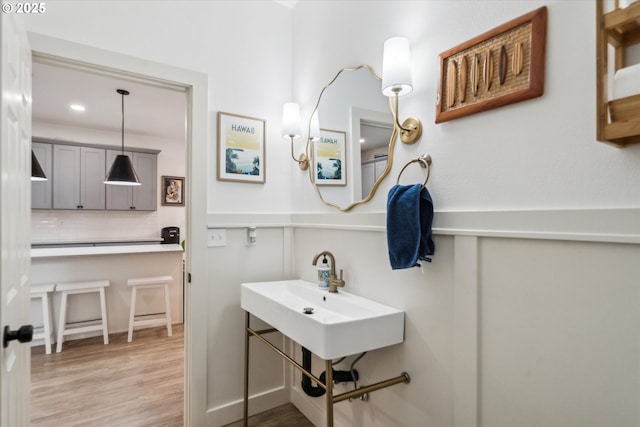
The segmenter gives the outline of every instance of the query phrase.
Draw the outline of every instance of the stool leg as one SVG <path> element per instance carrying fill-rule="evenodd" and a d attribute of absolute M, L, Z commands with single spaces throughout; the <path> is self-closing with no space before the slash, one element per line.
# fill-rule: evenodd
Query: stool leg
<path fill-rule="evenodd" d="M 51 354 L 51 329 L 49 308 L 49 304 L 48 293 L 44 292 L 42 295 L 42 306 L 43 322 L 45 349 L 46 354 Z"/>
<path fill-rule="evenodd" d="M 165 283 L 164 287 L 165 301 L 165 313 L 167 325 L 168 336 L 172 336 L 171 315 L 170 297 L 169 292 L 169 285 Z"/>
<path fill-rule="evenodd" d="M 136 287 L 134 286 L 133 285 L 132 290 L 130 306 L 129 322 L 128 333 L 128 342 L 132 342 L 133 332 L 133 326 L 135 313 L 136 297 Z"/>
<path fill-rule="evenodd" d="M 101 312 L 102 316 L 103 336 L 105 345 L 109 343 L 108 330 L 108 323 L 107 318 L 106 303 L 105 292 L 104 288 L 100 288 L 100 294 Z"/>
<path fill-rule="evenodd" d="M 66 325 L 66 317 L 67 297 L 67 293 L 62 291 L 61 297 L 60 314 L 59 318 L 58 331 L 56 350 L 57 353 L 61 352 L 62 348 L 62 344 L 64 339 L 64 332 Z"/>

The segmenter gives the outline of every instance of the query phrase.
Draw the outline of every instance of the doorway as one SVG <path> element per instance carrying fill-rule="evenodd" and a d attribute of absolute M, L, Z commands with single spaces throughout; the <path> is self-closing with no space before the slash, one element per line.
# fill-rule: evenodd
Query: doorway
<path fill-rule="evenodd" d="M 34 59 L 41 61 L 57 61 L 62 64 L 96 70 L 106 74 L 121 76 L 131 81 L 146 82 L 150 85 L 179 88 L 184 92 L 186 99 L 185 156 L 186 160 L 185 177 L 186 234 L 182 237 L 185 241 L 185 278 L 184 299 L 186 308 L 184 313 L 185 397 L 185 425 L 204 425 L 206 413 L 206 378 L 194 378 L 191 372 L 206 372 L 206 340 L 194 340 L 193 336 L 206 336 L 206 288 L 203 284 L 206 279 L 206 235 L 194 231 L 200 229 L 206 229 L 206 175 L 208 111 L 207 102 L 207 75 L 162 64 L 155 64 L 135 58 L 35 34 L 29 34 Z"/>
<path fill-rule="evenodd" d="M 182 196 L 177 204 L 165 204 L 162 194 L 164 177 L 169 176 L 184 180 L 186 168 L 186 92 L 183 87 L 131 79 L 116 73 L 34 56 L 32 68 L 32 134 L 34 153 L 53 153 L 52 161 L 39 160 L 50 180 L 32 183 L 32 195 L 54 195 L 48 208 L 41 197 L 32 201 L 32 244 L 34 248 L 57 246 L 67 248 L 80 244 L 89 244 L 114 251 L 111 255 L 41 258 L 34 253 L 32 260 L 32 284 L 77 282 L 94 279 L 108 279 L 111 285 L 105 288 L 110 338 L 109 346 L 104 348 L 87 334 L 70 336 L 82 338 L 81 345 L 65 340 L 62 352 L 54 356 L 44 355 L 37 347 L 32 354 L 32 425 L 46 425 L 53 416 L 63 424 L 70 423 L 66 402 L 84 402 L 70 415 L 78 420 L 96 419 L 96 412 L 81 409 L 95 407 L 95 398 L 105 407 L 116 408 L 122 420 L 130 420 L 152 400 L 156 403 L 149 406 L 147 420 L 153 413 L 160 424 L 176 425 L 175 417 L 182 421 L 184 388 L 183 374 L 176 377 L 176 367 L 184 367 L 183 324 L 183 259 L 181 252 L 152 254 L 130 253 L 130 247 L 145 247 L 159 243 L 162 228 L 175 227 L 185 235 L 186 214 Z M 97 173 L 95 195 L 100 189 L 103 209 L 55 209 L 62 196 L 68 196 L 70 185 L 61 186 L 59 177 L 74 168 L 59 166 L 70 157 L 64 154 L 57 158 L 55 154 L 89 150 L 95 156 L 102 152 L 120 154 L 120 142 L 132 160 L 143 185 L 134 190 L 101 184 L 112 161 L 108 155 L 101 161 L 105 171 Z M 172 276 L 169 292 L 171 318 L 178 333 L 166 338 L 167 329 L 151 336 L 136 327 L 131 344 L 122 338 L 128 327 L 131 288 L 126 283 L 131 277 L 152 277 L 161 275 Z M 94 294 L 72 296 L 66 311 L 69 323 L 98 317 L 99 308 Z M 165 313 L 164 294 L 155 290 L 140 290 L 136 314 Z M 153 203 L 129 209 L 134 200 L 130 197 L 112 198 L 111 194 L 122 194 L 153 194 Z M 62 328 L 59 319 L 60 300 L 57 293 L 51 298 L 54 330 Z M 91 385 L 74 380 L 72 373 L 93 371 Z M 163 383 L 171 386 L 140 387 L 163 373 L 167 374 Z M 133 400 L 127 392 L 149 397 L 138 402 L 138 410 L 126 407 Z M 115 364 L 122 367 L 130 366 L 126 374 L 110 375 L 104 371 L 119 372 L 115 369 L 104 369 Z M 35 301 L 33 324 L 39 325 L 40 301 Z M 137 370 L 134 365 L 137 359 L 147 359 Z M 140 339 L 145 341 L 144 351 L 137 351 Z M 128 96 L 121 101 L 120 89 L 127 90 Z M 158 350 L 156 357 L 149 357 L 152 348 Z M 171 369 L 159 369 L 171 361 Z M 155 150 L 151 154 L 134 150 Z M 121 246 L 127 255 L 117 253 Z M 165 393 L 167 398 L 156 396 L 159 392 Z M 80 173 L 80 181 L 84 181 L 86 174 Z"/>

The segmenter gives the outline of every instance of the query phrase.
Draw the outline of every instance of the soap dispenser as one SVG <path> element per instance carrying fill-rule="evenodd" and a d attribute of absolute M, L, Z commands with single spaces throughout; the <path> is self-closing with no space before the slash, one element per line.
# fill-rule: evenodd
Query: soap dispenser
<path fill-rule="evenodd" d="M 320 288 L 327 289 L 329 288 L 330 268 L 326 255 L 323 258 L 322 262 L 317 269 L 318 285 Z"/>

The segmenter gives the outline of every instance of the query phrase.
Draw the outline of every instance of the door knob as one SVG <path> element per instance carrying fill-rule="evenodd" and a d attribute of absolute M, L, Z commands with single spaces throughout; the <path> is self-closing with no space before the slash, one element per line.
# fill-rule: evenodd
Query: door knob
<path fill-rule="evenodd" d="M 4 348 L 8 347 L 10 341 L 17 339 L 20 343 L 24 343 L 31 342 L 33 337 L 33 325 L 23 325 L 17 330 L 11 331 L 9 326 L 5 326 L 3 336 L 3 346 Z"/>

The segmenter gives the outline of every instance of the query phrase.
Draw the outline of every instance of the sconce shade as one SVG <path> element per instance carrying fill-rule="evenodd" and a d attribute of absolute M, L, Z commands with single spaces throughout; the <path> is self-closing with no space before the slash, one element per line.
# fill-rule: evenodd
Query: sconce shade
<path fill-rule="evenodd" d="M 283 138 L 291 138 L 295 139 L 300 137 L 302 133 L 301 131 L 300 116 L 300 108 L 298 104 L 294 103 L 285 103 L 283 109 L 283 119 L 282 132 Z"/>
<path fill-rule="evenodd" d="M 409 41 L 404 37 L 393 37 L 384 42 L 382 77 L 382 93 L 387 97 L 396 95 L 400 96 L 408 94 L 412 91 L 411 61 Z"/>
<path fill-rule="evenodd" d="M 316 110 L 313 114 L 311 118 L 310 125 L 310 134 L 309 136 L 312 141 L 319 141 L 320 139 L 320 127 L 319 122 L 318 111 Z"/>
<path fill-rule="evenodd" d="M 108 173 L 107 178 L 104 182 L 105 184 L 130 186 L 141 185 L 140 181 L 133 167 L 131 160 L 128 155 L 118 154 Z"/>
<path fill-rule="evenodd" d="M 48 179 L 47 178 L 44 172 L 33 151 L 32 152 L 32 168 L 31 181 L 45 181 Z"/>
<path fill-rule="evenodd" d="M 122 125 L 121 130 L 122 154 L 117 155 L 110 169 L 103 184 L 130 186 L 136 186 L 141 185 L 140 181 L 134 169 L 130 158 L 124 154 L 124 96 L 129 95 L 129 92 L 123 89 L 118 89 L 116 92 L 121 95 L 122 101 Z"/>

